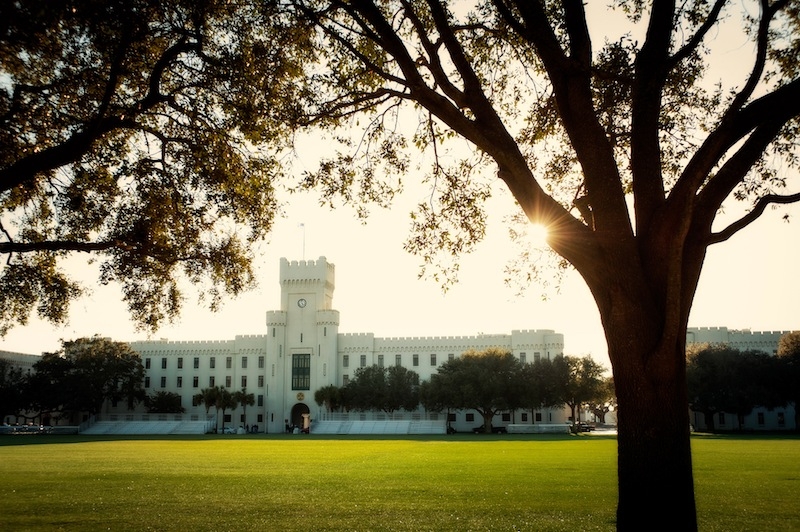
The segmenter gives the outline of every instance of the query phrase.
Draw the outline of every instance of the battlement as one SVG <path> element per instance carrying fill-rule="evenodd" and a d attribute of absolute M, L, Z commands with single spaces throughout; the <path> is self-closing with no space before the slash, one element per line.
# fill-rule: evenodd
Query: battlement
<path fill-rule="evenodd" d="M 281 284 L 291 281 L 312 281 L 334 283 L 335 266 L 327 261 L 326 257 L 322 256 L 318 260 L 290 261 L 285 258 L 280 258 L 280 280 Z"/>

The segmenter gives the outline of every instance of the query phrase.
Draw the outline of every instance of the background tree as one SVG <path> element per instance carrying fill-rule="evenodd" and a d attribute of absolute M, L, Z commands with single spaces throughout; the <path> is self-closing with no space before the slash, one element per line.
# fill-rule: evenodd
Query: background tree
<path fill-rule="evenodd" d="M 598 399 L 601 391 L 603 368 L 588 356 L 580 358 L 569 356 L 556 356 L 553 362 L 555 373 L 556 382 L 559 387 L 563 403 L 570 407 L 573 431 L 577 432 L 577 424 L 580 410 L 583 405 Z"/>
<path fill-rule="evenodd" d="M 16 416 L 26 409 L 26 402 L 23 392 L 25 385 L 25 376 L 21 368 L 14 365 L 11 361 L 4 358 L 0 358 L 0 417 L 0 423 L 5 422 L 5 416 L 10 415 Z"/>
<path fill-rule="evenodd" d="M 144 368 L 139 355 L 130 348 L 128 344 L 97 337 L 62 342 L 62 348 L 59 352 L 46 354 L 34 364 L 34 375 L 29 381 L 28 393 L 33 407 L 44 413 L 68 413 L 76 422 L 80 413 L 99 414 L 106 401 L 115 404 L 121 401 L 126 402 L 129 409 L 133 409 L 137 403 L 143 401 L 146 395 L 143 388 Z"/>
<path fill-rule="evenodd" d="M 53 418 L 57 421 L 63 418 L 68 418 L 74 425 L 80 422 L 79 413 L 74 411 L 72 404 L 72 390 L 70 386 L 72 382 L 69 376 L 72 366 L 71 362 L 59 353 L 44 353 L 41 358 L 34 365 L 34 371 L 27 377 L 23 392 L 28 411 L 38 413 L 41 419 Z"/>
<path fill-rule="evenodd" d="M 689 352 L 687 372 L 690 408 L 704 414 L 706 428 L 711 431 L 715 430 L 715 415 L 721 412 L 735 414 L 740 430 L 744 419 L 757 406 L 772 408 L 785 405 L 787 400 L 781 392 L 782 375 L 779 360 L 765 353 L 758 351 L 740 351 L 724 345 L 708 345 Z"/>
<path fill-rule="evenodd" d="M 225 412 L 229 410 L 235 410 L 238 404 L 234 395 L 225 387 L 217 386 L 217 394 L 215 403 L 216 411 L 222 413 L 222 425 L 221 429 L 224 434 L 225 428 Z"/>
<path fill-rule="evenodd" d="M 152 395 L 145 396 L 145 404 L 149 413 L 184 413 L 185 409 L 181 403 L 181 396 L 173 392 L 158 391 Z"/>
<path fill-rule="evenodd" d="M 771 409 L 781 406 L 785 406 L 786 402 L 781 393 L 780 385 L 775 385 L 781 381 L 778 361 L 775 357 L 760 351 L 747 350 L 734 353 L 732 382 L 729 384 L 731 392 L 729 396 L 731 403 L 723 407 L 725 411 L 733 413 L 737 416 L 738 429 L 741 430 L 744 423 L 744 418 L 752 412 L 754 408 L 759 406 Z"/>
<path fill-rule="evenodd" d="M 392 366 L 387 368 L 375 365 L 356 369 L 353 377 L 344 389 L 344 397 L 348 408 L 361 411 L 372 410 L 379 410 L 391 414 L 398 409 L 413 410 L 419 405 L 419 394 L 418 390 L 419 378 L 416 373 L 400 366 Z"/>
<path fill-rule="evenodd" d="M 496 349 L 490 349 L 480 352 L 470 350 L 457 357 L 442 364 L 423 389 L 424 404 L 432 406 L 434 410 L 451 409 L 471 409 L 477 411 L 483 418 L 484 431 L 490 434 L 492 430 L 492 419 L 497 413 L 514 409 L 521 403 L 520 392 L 523 380 L 522 364 L 509 352 Z"/>
<path fill-rule="evenodd" d="M 246 420 L 246 410 L 247 406 L 253 406 L 255 403 L 255 395 L 252 393 L 247 393 L 246 388 L 242 388 L 244 389 L 234 392 L 233 397 L 237 404 L 237 405 L 242 406 L 244 419 Z"/>
<path fill-rule="evenodd" d="M 728 365 L 729 357 L 728 349 L 717 345 L 705 345 L 689 351 L 687 371 L 689 406 L 692 410 L 703 414 L 706 428 L 713 432 L 715 428 L 715 415 L 722 411 L 724 405 L 730 402 L 726 396 L 730 391 L 728 385 L 732 380 L 732 372 Z"/>
<path fill-rule="evenodd" d="M 98 414 L 106 401 L 113 403 L 125 401 L 129 409 L 133 409 L 137 403 L 144 400 L 145 394 L 143 387 L 144 369 L 139 354 L 132 350 L 128 344 L 94 336 L 63 343 L 63 354 L 73 363 L 72 374 L 74 381 L 73 389 L 75 408 L 93 414 Z"/>
<path fill-rule="evenodd" d="M 523 406 L 530 408 L 533 415 L 535 410 L 560 406 L 564 404 L 564 399 L 560 384 L 557 363 L 549 358 L 541 358 L 523 366 L 523 378 L 524 388 L 522 398 Z M 555 361 L 562 361 L 557 356 Z"/>
<path fill-rule="evenodd" d="M 792 402 L 794 407 L 795 416 L 794 420 L 795 426 L 795 431 L 800 432 L 800 332 L 793 332 L 783 335 L 779 341 L 777 356 L 781 364 L 780 371 L 782 375 L 781 381 L 783 384 L 781 388 L 787 402 Z"/>
<path fill-rule="evenodd" d="M 314 395 L 315 401 L 319 406 L 324 406 L 328 412 L 333 412 L 339 410 L 343 404 L 341 387 L 331 384 L 316 390 Z"/>
<path fill-rule="evenodd" d="M 216 407 L 217 400 L 219 395 L 219 387 L 210 387 L 202 389 L 198 394 L 193 395 L 192 402 L 193 406 L 205 405 L 205 409 L 207 418 L 209 416 L 210 408 Z"/>
<path fill-rule="evenodd" d="M 409 411 L 416 410 L 419 405 L 419 389 L 420 381 L 417 373 L 402 366 L 395 365 L 386 368 L 386 394 L 384 400 L 384 410 L 391 412 L 397 410 L 404 410 Z"/>
<path fill-rule="evenodd" d="M 598 395 L 593 399 L 589 401 L 588 406 L 591 412 L 601 424 L 606 423 L 605 416 L 610 412 L 616 409 L 616 398 L 613 377 L 608 377 L 602 378 L 598 390 Z"/>
<path fill-rule="evenodd" d="M 280 42 L 295 35 L 287 30 L 271 35 L 273 28 L 260 22 L 252 5 L 219 1 L 168 0 L 156 3 L 145 1 L 56 0 L 48 3 L 2 3 L 0 42 L 0 204 L 0 253 L 4 256 L 0 282 L 5 304 L 0 309 L 0 335 L 16 323 L 24 324 L 34 310 L 43 319 L 58 323 L 65 319 L 69 302 L 84 290 L 61 265 L 67 255 L 87 251 L 98 259 L 100 283 L 119 282 L 133 320 L 152 331 L 179 312 L 183 299 L 180 278 L 196 283 L 212 308 L 218 305 L 222 291 L 235 295 L 253 283 L 250 243 L 265 236 L 271 227 L 275 209 L 273 178 L 279 173 L 266 149 L 280 129 L 281 115 L 292 112 L 289 98 L 284 107 L 265 104 L 275 95 L 289 96 L 293 89 L 270 74 L 297 68 Z"/>

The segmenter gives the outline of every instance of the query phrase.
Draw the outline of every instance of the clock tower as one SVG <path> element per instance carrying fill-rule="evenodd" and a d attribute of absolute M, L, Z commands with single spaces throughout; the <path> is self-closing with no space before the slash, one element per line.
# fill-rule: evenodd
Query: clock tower
<path fill-rule="evenodd" d="M 315 261 L 290 261 L 282 257 L 280 264 L 281 310 L 267 312 L 268 341 L 267 354 L 271 366 L 267 368 L 267 380 L 271 385 L 267 397 L 271 432 L 284 430 L 286 424 L 303 428 L 309 420 L 317 417 L 319 409 L 314 400 L 314 394 L 317 389 L 337 382 L 337 344 L 339 313 L 332 309 L 334 285 L 334 265 L 328 262 L 324 256 Z"/>

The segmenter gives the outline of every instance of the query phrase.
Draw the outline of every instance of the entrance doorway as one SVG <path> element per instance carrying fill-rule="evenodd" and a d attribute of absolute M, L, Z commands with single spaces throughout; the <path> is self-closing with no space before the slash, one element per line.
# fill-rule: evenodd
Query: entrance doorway
<path fill-rule="evenodd" d="M 303 415 L 309 415 L 310 411 L 309 407 L 303 403 L 298 403 L 293 406 L 291 411 L 290 424 L 296 427 L 303 428 L 304 426 L 304 420 Z"/>

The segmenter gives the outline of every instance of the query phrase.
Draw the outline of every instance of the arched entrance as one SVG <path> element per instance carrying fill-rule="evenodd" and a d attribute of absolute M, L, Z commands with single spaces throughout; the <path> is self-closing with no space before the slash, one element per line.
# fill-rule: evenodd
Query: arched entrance
<path fill-rule="evenodd" d="M 292 407 L 290 420 L 290 424 L 296 427 L 303 428 L 304 426 L 304 421 L 303 414 L 307 415 L 310 414 L 310 409 L 306 404 L 302 403 L 297 403 Z"/>

